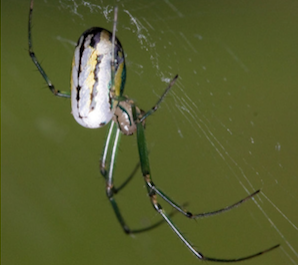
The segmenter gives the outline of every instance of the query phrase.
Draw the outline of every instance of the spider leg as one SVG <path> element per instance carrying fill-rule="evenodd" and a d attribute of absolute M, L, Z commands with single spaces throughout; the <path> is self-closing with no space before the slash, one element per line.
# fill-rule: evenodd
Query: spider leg
<path fill-rule="evenodd" d="M 199 259 L 218 262 L 234 262 L 246 260 L 255 257 L 272 250 L 278 247 L 280 245 L 277 245 L 265 250 L 249 256 L 233 259 L 219 259 L 215 258 L 207 257 L 197 250 L 195 248 L 186 238 L 175 225 L 172 221 L 169 216 L 162 207 L 159 203 L 157 199 L 157 195 L 159 195 L 173 206 L 174 204 L 177 210 L 181 209 L 177 204 L 170 200 L 168 198 L 166 195 L 156 188 L 151 178 L 151 174 L 150 170 L 148 154 L 145 137 L 143 124 L 138 122 L 137 127 L 137 141 L 142 172 L 146 185 L 152 206 L 164 219 L 168 224 L 174 232 L 193 254 Z M 138 118 L 135 107 L 133 104 L 132 108 L 134 120 L 137 121 Z"/>
<path fill-rule="evenodd" d="M 167 202 L 178 211 L 180 212 L 187 217 L 193 219 L 210 216 L 225 212 L 234 208 L 238 206 L 251 198 L 256 195 L 261 191 L 259 189 L 248 196 L 233 204 L 224 208 L 210 212 L 196 214 L 192 214 L 191 212 L 185 210 L 171 199 L 157 187 L 153 185 L 150 189 L 155 191 L 156 195 L 157 194 Z M 136 108 L 133 112 L 134 117 L 136 123 L 140 124 L 147 118 L 156 111 L 161 103 L 169 92 L 172 87 L 175 83 L 178 77 L 178 75 L 176 75 L 171 81 L 170 83 L 158 101 L 149 111 L 144 114 L 141 114 L 141 117 L 138 117 L 138 112 L 137 114 Z"/>
<path fill-rule="evenodd" d="M 120 144 L 120 138 L 121 134 L 117 135 L 119 132 L 118 128 L 115 122 L 113 120 L 110 124 L 110 126 L 107 137 L 106 138 L 106 143 L 104 147 L 103 154 L 101 158 L 100 165 L 100 171 L 102 175 L 106 180 L 108 185 L 112 185 L 113 187 L 113 193 L 116 194 L 126 186 L 132 179 L 135 175 L 140 166 L 139 162 L 135 167 L 132 172 L 124 182 L 117 188 L 113 186 L 113 173 L 114 169 L 115 157 L 109 164 L 109 169 L 108 173 L 106 167 L 107 161 L 107 157 L 109 148 L 109 144 L 114 141 L 114 144 L 118 144 L 115 140 L 116 137 L 118 141 Z M 113 150 L 117 151 L 117 146 L 114 146 L 116 147 L 111 150 Z M 110 155 L 116 157 L 116 153 L 115 153 Z"/>
<path fill-rule="evenodd" d="M 31 34 L 32 22 L 33 4 L 33 0 L 31 0 L 29 15 L 28 32 L 28 38 L 29 50 L 29 54 L 33 62 L 42 76 L 43 77 L 52 93 L 56 96 L 68 98 L 70 98 L 70 92 L 66 91 L 61 91 L 56 89 L 48 77 L 41 65 L 38 61 L 36 56 L 33 50 L 32 42 L 32 38 Z"/>
<path fill-rule="evenodd" d="M 164 223 L 163 219 L 149 226 L 143 228 L 137 229 L 131 229 L 127 226 L 116 201 L 113 196 L 115 195 L 128 184 L 133 177 L 140 166 L 140 163 L 137 164 L 133 171 L 127 179 L 117 188 L 114 186 L 113 179 L 115 161 L 118 147 L 120 143 L 120 138 L 121 134 L 116 123 L 113 120 L 110 125 L 110 126 L 106 140 L 106 143 L 104 147 L 103 154 L 100 163 L 100 170 L 102 175 L 106 181 L 106 193 L 109 200 L 111 204 L 117 218 L 122 228 L 126 234 L 134 234 L 144 232 L 155 228 Z M 170 215 L 171 216 L 178 211 L 172 211 Z"/>
<path fill-rule="evenodd" d="M 193 219 L 199 218 L 206 217 L 222 213 L 230 210 L 237 207 L 238 206 L 250 199 L 254 196 L 258 194 L 261 191 L 259 190 L 258 190 L 241 200 L 231 205 L 221 209 L 209 212 L 202 213 L 196 214 L 190 213 L 192 212 L 187 211 L 180 206 L 171 199 L 164 193 L 158 188 L 155 186 L 151 188 L 154 189 L 157 194 L 173 207 L 187 217 Z"/>
<path fill-rule="evenodd" d="M 171 81 L 167 88 L 166 88 L 164 92 L 158 101 L 149 111 L 142 115 L 143 116 L 139 119 L 138 123 L 142 123 L 147 117 L 151 115 L 157 110 L 159 106 L 166 96 L 172 87 L 175 83 L 178 78 L 178 75 L 176 75 Z"/>
<path fill-rule="evenodd" d="M 217 262 L 236 262 L 245 260 L 250 259 L 270 251 L 278 247 L 279 244 L 260 252 L 244 257 L 233 259 L 222 259 L 207 257 L 197 250 L 180 231 L 172 221 L 169 216 L 162 207 L 159 203 L 157 199 L 157 195 L 158 195 L 167 202 L 173 207 L 177 210 L 182 213 L 186 216 L 190 218 L 195 218 L 213 215 L 226 211 L 238 206 L 247 200 L 259 193 L 259 190 L 258 190 L 245 198 L 236 203 L 232 205 L 216 211 L 193 215 L 192 213 L 186 211 L 180 206 L 172 200 L 164 193 L 154 185 L 151 176 L 148 153 L 144 130 L 145 132 L 144 126 L 142 122 L 149 116 L 157 110 L 160 104 L 163 100 L 175 82 L 179 75 L 176 75 L 159 100 L 155 106 L 140 118 L 138 113 L 134 104 L 132 106 L 132 110 L 134 122 L 137 124 L 137 141 L 140 160 L 142 173 L 145 181 L 149 197 L 152 205 L 155 210 L 161 215 L 171 228 L 174 232 L 193 254 L 199 259 Z"/>
<path fill-rule="evenodd" d="M 100 170 L 102 174 L 106 181 L 106 194 L 110 202 L 118 220 L 122 227 L 125 233 L 129 234 L 132 232 L 127 225 L 114 198 L 115 190 L 113 182 L 113 175 L 116 155 L 117 149 L 120 142 L 121 134 L 116 124 L 113 120 L 110 124 L 109 132 L 107 136 L 103 152 L 102 158 L 100 162 Z M 106 164 L 109 163 L 108 170 Z M 108 156 L 111 158 L 107 161 Z"/>

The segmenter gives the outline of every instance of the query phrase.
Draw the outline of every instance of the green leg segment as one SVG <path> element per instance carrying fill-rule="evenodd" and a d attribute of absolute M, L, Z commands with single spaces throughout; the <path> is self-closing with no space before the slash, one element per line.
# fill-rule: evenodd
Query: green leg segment
<path fill-rule="evenodd" d="M 66 91 L 61 91 L 56 89 L 50 80 L 42 67 L 38 61 L 36 56 L 34 52 L 33 51 L 32 41 L 31 32 L 31 25 L 33 9 L 33 0 L 31 0 L 31 2 L 29 14 L 28 33 L 28 34 L 29 54 L 33 62 L 37 68 L 40 73 L 43 77 L 52 93 L 56 96 L 61 97 L 70 98 L 70 92 Z"/>
<path fill-rule="evenodd" d="M 132 106 L 133 115 L 134 119 L 137 124 L 137 141 L 140 160 L 142 173 L 145 181 L 150 199 L 153 207 L 164 219 L 179 238 L 196 257 L 202 260 L 205 260 L 219 262 L 236 262 L 252 258 L 260 255 L 264 253 L 272 250 L 278 247 L 280 245 L 276 245 L 268 249 L 249 256 L 233 259 L 220 259 L 208 257 L 205 256 L 197 250 L 194 247 L 185 237 L 179 230 L 175 225 L 162 207 L 158 202 L 157 195 L 161 196 L 168 203 L 186 216 L 192 218 L 207 216 L 219 213 L 228 210 L 237 206 L 246 200 L 250 198 L 259 192 L 259 191 L 252 194 L 246 198 L 230 206 L 217 211 L 202 214 L 194 215 L 189 212 L 184 211 L 183 209 L 160 190 L 155 186 L 151 178 L 151 174 L 150 170 L 148 154 L 145 137 L 144 128 L 142 123 L 138 123 L 139 118 L 136 112 L 135 106 Z"/>
<path fill-rule="evenodd" d="M 150 226 L 144 228 L 131 230 L 126 224 L 119 208 L 114 198 L 115 193 L 116 194 L 128 184 L 135 174 L 141 163 L 138 163 L 132 173 L 123 183 L 119 188 L 114 187 L 113 179 L 114 171 L 115 161 L 117 154 L 117 150 L 120 142 L 121 134 L 116 123 L 112 121 L 106 138 L 106 142 L 104 148 L 101 161 L 100 162 L 100 171 L 106 181 L 106 193 L 109 200 L 111 204 L 117 218 L 121 226 L 125 233 L 130 234 L 134 234 L 144 232 L 152 229 L 157 227 L 163 223 L 164 223 L 164 220 L 157 222 Z M 170 215 L 174 215 L 173 211 Z"/>

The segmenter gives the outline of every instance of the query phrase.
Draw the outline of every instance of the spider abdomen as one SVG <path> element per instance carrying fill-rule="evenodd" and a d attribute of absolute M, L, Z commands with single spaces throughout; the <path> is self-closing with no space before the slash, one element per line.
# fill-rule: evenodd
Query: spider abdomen
<path fill-rule="evenodd" d="M 122 95 L 124 87 L 126 76 L 125 62 L 123 49 L 118 39 L 116 37 L 114 46 L 115 62 L 115 70 L 114 89 L 112 92 L 111 76 L 112 46 L 112 33 L 102 28 L 90 28 L 82 34 L 78 41 L 74 54 L 72 65 L 71 84 L 71 97 L 72 113 L 76 121 L 81 125 L 88 128 L 98 128 L 103 126 L 111 120 L 114 114 L 117 103 L 116 98 Z"/>

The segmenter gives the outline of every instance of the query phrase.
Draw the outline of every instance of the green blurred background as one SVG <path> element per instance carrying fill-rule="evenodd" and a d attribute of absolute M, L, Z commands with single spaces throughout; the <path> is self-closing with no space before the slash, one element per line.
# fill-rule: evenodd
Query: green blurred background
<path fill-rule="evenodd" d="M 146 133 L 154 182 L 179 203 L 189 202 L 189 209 L 195 213 L 215 210 L 233 203 L 261 187 L 263 194 L 228 213 L 196 221 L 188 220 L 179 214 L 173 217 L 174 221 L 202 253 L 210 257 L 229 258 L 249 255 L 281 242 L 279 249 L 242 264 L 298 264 L 298 145 L 297 70 L 298 64 L 297 1 L 144 1 L 119 1 L 118 36 L 126 52 L 128 74 L 125 92 L 146 111 L 154 104 L 167 85 L 167 81 L 177 73 L 181 76 L 159 111 L 147 121 Z M 72 264 L 194 264 L 200 263 L 182 244 L 165 224 L 147 233 L 129 236 L 123 233 L 105 196 L 105 183 L 99 172 L 98 164 L 107 129 L 88 130 L 76 124 L 70 113 L 70 101 L 52 96 L 28 55 L 27 32 L 29 1 L 3 0 L 1 7 L 1 114 L 2 136 L 1 142 L 2 204 L 2 247 L 1 260 L 3 265 Z M 50 1 L 36 0 L 33 18 L 33 43 L 36 54 L 55 86 L 63 91 L 69 89 L 70 66 L 75 43 L 83 31 L 92 26 L 112 28 L 113 7 L 116 2 L 108 1 L 54 0 Z M 140 172 L 117 199 L 131 228 L 138 228 L 161 220 L 150 204 Z M 120 184 L 133 169 L 138 160 L 136 138 L 123 136 L 117 162 L 116 183 Z M 171 209 L 162 202 L 166 209 Z"/>

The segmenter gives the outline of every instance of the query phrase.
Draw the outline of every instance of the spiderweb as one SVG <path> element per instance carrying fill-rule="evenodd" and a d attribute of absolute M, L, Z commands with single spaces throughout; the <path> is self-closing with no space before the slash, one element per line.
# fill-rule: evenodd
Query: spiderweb
<path fill-rule="evenodd" d="M 167 134 L 171 141 L 166 144 L 179 145 L 184 153 L 189 152 L 191 157 L 184 157 L 185 163 L 199 165 L 199 161 L 205 157 L 211 159 L 213 165 L 219 168 L 206 170 L 202 177 L 212 175 L 211 179 L 218 182 L 218 175 L 234 190 L 244 191 L 248 194 L 259 188 L 263 189 L 261 195 L 253 200 L 255 205 L 254 212 L 258 210 L 271 228 L 262 236 L 269 236 L 271 244 L 281 243 L 280 254 L 284 264 L 298 264 L 298 230 L 297 207 L 297 192 L 295 188 L 297 176 L 297 153 L 291 145 L 291 141 L 286 137 L 283 116 L 288 114 L 281 109 L 278 113 L 275 108 L 276 104 L 281 106 L 289 99 L 279 98 L 280 92 L 273 82 L 268 79 L 273 76 L 270 71 L 266 73 L 266 66 L 271 63 L 263 56 L 266 51 L 269 57 L 274 55 L 274 49 L 257 50 L 267 44 L 262 37 L 264 32 L 271 30 L 270 24 L 263 19 L 272 17 L 277 4 L 266 11 L 257 4 L 245 7 L 234 4 L 226 9 L 218 3 L 197 3 L 163 0 L 165 1 L 123 1 L 116 3 L 119 7 L 118 35 L 126 52 L 128 73 L 131 84 L 135 82 L 135 87 L 143 86 L 143 91 L 126 86 L 126 93 L 133 96 L 147 110 L 151 105 L 152 100 L 146 100 L 146 95 L 156 100 L 173 76 L 178 73 L 180 78 L 163 105 L 163 113 L 157 114 L 167 121 L 160 126 L 167 126 Z M 107 1 L 60 0 L 58 7 L 61 12 L 67 14 L 68 26 L 84 28 L 97 25 L 110 29 L 112 24 L 114 3 Z M 55 37 L 67 52 L 71 52 L 77 39 L 59 35 Z M 159 148 L 153 141 L 148 145 L 154 150 Z M 277 33 L 268 36 L 274 43 Z M 261 23 L 261 33 L 254 32 Z M 250 37 L 246 36 L 245 30 L 249 31 Z M 259 63 L 255 61 L 258 55 L 260 59 Z M 280 128 L 273 125 L 280 122 Z M 133 53 L 140 54 L 137 58 Z M 259 72 L 264 71 L 263 77 Z"/>

